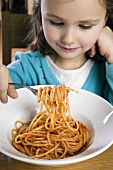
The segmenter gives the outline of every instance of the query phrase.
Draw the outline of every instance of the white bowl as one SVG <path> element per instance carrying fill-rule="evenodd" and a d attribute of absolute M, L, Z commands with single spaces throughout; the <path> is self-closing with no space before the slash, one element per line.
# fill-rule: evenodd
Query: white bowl
<path fill-rule="evenodd" d="M 90 130 L 92 134 L 92 143 L 86 150 L 79 154 L 75 156 L 68 158 L 57 160 L 49 160 L 33 159 L 21 153 L 14 148 L 11 143 L 12 139 L 11 132 L 14 126 L 14 122 L 17 120 L 22 120 L 20 121 L 26 122 L 30 120 L 36 115 L 37 111 L 38 105 L 36 101 L 36 97 L 33 93 L 26 89 L 20 89 L 18 90 L 17 90 L 19 95 L 18 99 L 15 100 L 10 98 L 8 104 L 4 104 L 0 103 L 0 151 L 4 154 L 14 159 L 28 163 L 47 166 L 54 166 L 70 164 L 86 160 L 95 156 L 101 153 L 107 149 L 112 145 L 113 141 L 113 107 L 107 101 L 100 97 L 90 92 L 84 90 L 78 89 L 79 93 L 78 94 L 71 92 L 69 92 L 69 98 L 71 110 L 71 116 L 84 123 Z M 36 86 L 33 88 L 38 88 L 41 86 Z"/>

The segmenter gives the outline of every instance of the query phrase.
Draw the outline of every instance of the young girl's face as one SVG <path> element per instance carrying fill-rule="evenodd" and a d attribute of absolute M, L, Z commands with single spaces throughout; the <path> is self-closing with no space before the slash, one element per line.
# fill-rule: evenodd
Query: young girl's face
<path fill-rule="evenodd" d="M 45 37 L 48 43 L 57 53 L 60 57 L 65 58 L 75 58 L 79 56 L 84 57 L 84 53 L 92 48 L 92 47 L 96 42 L 103 27 L 104 27 L 106 19 L 106 8 L 104 3 L 100 4 L 97 0 L 42 0 L 41 2 L 41 6 L 42 24 Z"/>

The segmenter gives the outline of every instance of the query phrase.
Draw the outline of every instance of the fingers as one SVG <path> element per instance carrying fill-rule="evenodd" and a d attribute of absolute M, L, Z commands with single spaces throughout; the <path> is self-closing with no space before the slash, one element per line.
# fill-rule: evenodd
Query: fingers
<path fill-rule="evenodd" d="M 8 99 L 7 96 L 8 81 L 8 71 L 6 67 L 2 65 L 0 65 L 0 98 L 1 102 L 6 103 Z"/>
<path fill-rule="evenodd" d="M 96 53 L 96 45 L 94 45 L 88 52 L 90 55 L 90 57 L 94 57 L 94 56 Z"/>
<path fill-rule="evenodd" d="M 18 95 L 15 89 L 14 90 L 14 86 L 10 85 L 8 85 L 7 95 L 12 98 L 15 99 L 19 96 Z M 10 75 L 9 78 L 8 82 L 12 82 L 11 77 L 10 79 Z"/>
<path fill-rule="evenodd" d="M 14 87 L 10 87 L 8 84 L 9 80 L 11 83 L 12 81 L 9 75 L 9 72 L 6 66 L 2 65 L 0 65 L 0 101 L 3 103 L 7 103 L 8 101 L 8 95 L 13 98 L 17 98 L 18 97 L 17 93 L 14 89 Z"/>

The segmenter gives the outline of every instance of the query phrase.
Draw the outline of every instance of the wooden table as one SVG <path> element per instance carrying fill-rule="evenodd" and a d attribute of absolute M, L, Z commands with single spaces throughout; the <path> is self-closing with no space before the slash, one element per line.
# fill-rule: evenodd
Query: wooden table
<path fill-rule="evenodd" d="M 113 144 L 111 147 L 99 155 L 86 161 L 81 162 L 79 163 L 63 166 L 58 167 L 42 166 L 34 165 L 21 162 L 13 159 L 6 156 L 1 153 L 0 154 L 0 170 L 113 170 Z"/>

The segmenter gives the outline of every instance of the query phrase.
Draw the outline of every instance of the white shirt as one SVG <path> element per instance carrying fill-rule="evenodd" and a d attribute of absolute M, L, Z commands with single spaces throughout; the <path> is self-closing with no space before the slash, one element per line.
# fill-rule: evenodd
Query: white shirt
<path fill-rule="evenodd" d="M 64 70 L 56 66 L 52 60 L 51 60 L 49 56 L 46 56 L 46 60 L 49 66 L 55 75 L 57 79 L 58 79 L 61 84 L 64 84 L 69 87 L 76 88 L 81 88 L 86 80 L 89 74 L 91 69 L 94 64 L 94 63 L 95 62 L 90 59 L 88 59 L 86 63 L 81 67 L 77 69 L 73 70 Z"/>

